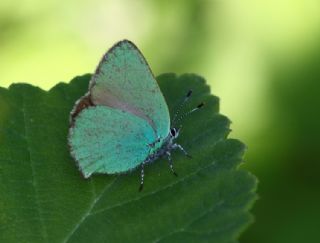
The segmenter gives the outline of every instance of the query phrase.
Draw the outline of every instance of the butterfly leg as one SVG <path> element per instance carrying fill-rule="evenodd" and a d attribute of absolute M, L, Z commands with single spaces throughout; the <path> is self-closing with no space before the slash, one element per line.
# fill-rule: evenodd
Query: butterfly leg
<path fill-rule="evenodd" d="M 178 174 L 174 171 L 173 164 L 171 157 L 171 153 L 168 151 L 166 152 L 169 163 L 169 166 L 172 172 L 175 176 L 178 176 Z"/>
<path fill-rule="evenodd" d="M 184 148 L 179 144 L 176 143 L 172 145 L 172 149 L 177 149 L 177 148 L 181 150 L 184 154 L 186 157 L 191 158 L 192 158 L 192 156 L 188 154 Z"/>
<path fill-rule="evenodd" d="M 145 160 L 141 165 L 141 175 L 140 184 L 139 191 L 142 191 L 143 190 L 144 182 L 144 166 L 146 162 Z"/>

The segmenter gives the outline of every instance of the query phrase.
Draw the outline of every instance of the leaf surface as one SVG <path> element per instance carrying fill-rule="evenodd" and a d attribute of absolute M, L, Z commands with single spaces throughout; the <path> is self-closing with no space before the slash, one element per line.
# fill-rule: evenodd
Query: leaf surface
<path fill-rule="evenodd" d="M 171 115 L 189 89 L 193 89 L 193 95 L 185 110 L 191 109 L 203 101 L 207 103 L 205 107 L 185 119 L 178 141 L 194 158 L 188 159 L 177 151 L 173 153 L 174 166 L 179 175 L 177 178 L 170 173 L 167 161 L 162 159 L 145 168 L 145 188 L 140 194 L 138 191 L 140 170 L 136 170 L 125 175 L 95 175 L 88 179 L 83 179 L 69 153 L 67 142 L 69 122 L 69 114 L 76 100 L 86 92 L 90 75 L 78 76 L 68 84 L 60 83 L 47 92 L 27 84 L 12 84 L 9 89 L 0 89 L 0 242 L 173 242 L 236 242 L 240 233 L 253 220 L 248 211 L 255 200 L 256 178 L 248 172 L 238 168 L 241 162 L 245 147 L 240 141 L 228 138 L 230 120 L 219 113 L 219 99 L 211 95 L 209 88 L 201 77 L 192 74 L 178 76 L 171 74 L 163 74 L 157 78 L 170 110 Z"/>

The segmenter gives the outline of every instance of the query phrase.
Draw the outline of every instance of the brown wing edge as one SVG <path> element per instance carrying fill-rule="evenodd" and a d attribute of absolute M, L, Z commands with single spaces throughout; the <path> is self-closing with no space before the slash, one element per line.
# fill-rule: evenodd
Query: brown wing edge
<path fill-rule="evenodd" d="M 74 125 L 74 121 L 75 119 L 82 110 L 91 106 L 95 106 L 92 101 L 90 97 L 90 93 L 88 91 L 84 96 L 80 97 L 76 102 L 73 108 L 70 113 L 70 123 L 71 127 Z"/>

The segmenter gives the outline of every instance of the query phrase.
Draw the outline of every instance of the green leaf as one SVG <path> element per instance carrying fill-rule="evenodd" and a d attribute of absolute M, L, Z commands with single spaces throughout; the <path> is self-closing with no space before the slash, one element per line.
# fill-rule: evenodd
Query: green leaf
<path fill-rule="evenodd" d="M 0 88 L 0 242 L 128 242 L 236 242 L 240 233 L 253 220 L 248 211 L 255 200 L 256 178 L 246 171 L 238 168 L 241 162 L 245 147 L 242 143 L 234 139 L 227 139 L 230 123 L 228 119 L 218 113 L 219 103 L 218 98 L 211 95 L 209 88 L 201 77 L 194 75 L 184 75 L 164 74 L 157 78 L 168 103 L 171 113 L 189 89 L 194 91 L 188 109 L 193 108 L 203 100 L 206 104 L 204 108 L 193 114 L 184 121 L 179 141 L 194 158 L 189 160 L 178 152 L 174 152 L 173 159 L 178 178 L 170 173 L 167 160 L 160 160 L 145 168 L 145 189 L 138 193 L 140 170 L 124 175 L 95 175 L 88 179 L 83 179 L 69 153 L 67 142 L 69 122 L 69 114 L 76 100 L 86 92 L 90 75 L 75 78 L 70 84 L 60 83 L 47 92 L 27 84 L 12 84 L 9 89 Z"/>

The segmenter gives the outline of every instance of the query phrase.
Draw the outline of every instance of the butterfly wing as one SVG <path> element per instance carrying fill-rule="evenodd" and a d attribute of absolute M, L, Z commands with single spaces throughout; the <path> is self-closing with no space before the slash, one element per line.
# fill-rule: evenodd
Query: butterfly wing
<path fill-rule="evenodd" d="M 148 145 L 155 141 L 155 133 L 146 120 L 132 114 L 124 111 L 103 106 L 95 106 L 82 110 L 78 115 L 73 125 L 70 129 L 69 139 L 69 143 L 72 155 L 76 161 L 85 178 L 89 177 L 92 173 L 106 173 L 111 174 L 125 172 L 134 168 L 143 162 L 149 154 L 150 147 Z"/>
<path fill-rule="evenodd" d="M 147 121 L 159 137 L 164 138 L 168 135 L 170 126 L 170 118 L 167 105 L 159 87 L 146 61 L 141 53 L 133 43 L 127 40 L 124 40 L 117 43 L 105 54 L 91 80 L 89 90 L 90 88 L 91 101 L 96 105 L 103 105 L 123 110 L 133 114 Z"/>

